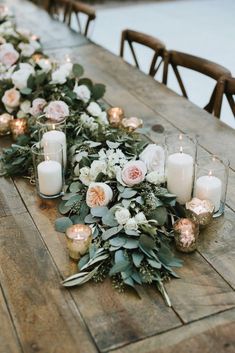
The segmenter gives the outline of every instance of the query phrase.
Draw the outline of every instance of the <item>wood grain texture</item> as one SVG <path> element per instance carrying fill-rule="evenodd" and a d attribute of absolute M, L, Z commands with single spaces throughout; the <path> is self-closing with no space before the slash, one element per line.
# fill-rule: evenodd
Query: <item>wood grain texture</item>
<path fill-rule="evenodd" d="M 141 339 L 181 325 L 180 321 L 175 314 L 172 309 L 166 307 L 160 295 L 152 288 L 141 288 L 142 300 L 140 300 L 131 292 L 127 292 L 122 295 L 116 292 L 109 281 L 107 281 L 102 284 L 97 284 L 91 283 L 82 287 L 70 290 L 70 292 L 80 311 L 97 345 L 102 352 L 114 348 L 121 346 L 130 342 L 134 342 Z M 18 179 L 16 183 L 19 190 L 27 206 L 27 208 L 34 220 L 54 260 L 62 275 L 66 277 L 77 271 L 75 263 L 69 260 L 65 242 L 65 236 L 54 231 L 54 221 L 58 215 L 55 206 L 55 202 L 42 201 L 36 195 L 35 189 L 28 185 L 24 180 Z"/>
<path fill-rule="evenodd" d="M 19 214 L 23 213 L 26 210 L 22 201 L 20 198 L 18 193 L 11 179 L 10 178 L 0 177 L 0 218 L 8 215 Z M 1 225 L 1 221 L 0 219 L 0 223 Z"/>
<path fill-rule="evenodd" d="M 0 286 L 0 320 L 1 324 L 0 335 L 0 352 L 5 353 L 21 353 L 22 351 L 18 340 L 11 320 L 2 292 L 1 287 Z"/>
<path fill-rule="evenodd" d="M 88 39 L 78 33 L 71 31 L 66 24 L 60 22 L 52 19 L 48 13 L 43 9 L 28 1 L 22 0 L 8 0 L 7 2 L 16 15 L 17 24 L 22 28 L 27 27 L 28 30 L 32 31 L 32 33 L 38 35 L 41 39 L 42 44 L 44 49 L 47 48 L 62 48 L 76 46 L 76 47 L 90 43 Z"/>
<path fill-rule="evenodd" d="M 28 353 L 35 352 L 48 353 L 49 348 L 51 352 L 60 353 L 97 352 L 85 328 L 75 305 L 68 291 L 62 289 L 60 284 L 61 278 L 56 271 L 55 266 L 28 213 L 24 214 L 4 217 L 1 221 L 0 236 L 0 279 L 9 308 L 14 319 L 15 326 L 24 351 Z"/>
<path fill-rule="evenodd" d="M 214 352 L 223 353 L 233 353 L 235 350 L 235 339 L 234 335 L 235 325 L 235 310 L 227 311 L 203 320 L 184 326 L 158 336 L 147 339 L 135 344 L 130 345 L 118 350 L 112 351 L 114 353 L 174 353 L 178 352 L 183 353 L 199 353 L 197 352 L 210 353 Z"/>

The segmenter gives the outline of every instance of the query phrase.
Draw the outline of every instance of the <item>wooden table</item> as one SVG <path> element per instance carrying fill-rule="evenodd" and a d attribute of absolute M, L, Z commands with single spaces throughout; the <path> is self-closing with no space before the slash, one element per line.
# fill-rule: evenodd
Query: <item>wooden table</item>
<path fill-rule="evenodd" d="M 50 55 L 57 57 L 67 54 L 84 65 L 87 75 L 97 82 L 103 82 L 108 86 L 105 98 L 108 104 L 122 106 L 128 115 L 137 115 L 145 120 L 146 125 L 162 124 L 167 132 L 180 131 L 199 134 L 200 154 L 217 154 L 228 157 L 231 162 L 226 212 L 224 216 L 214 221 L 200 236 L 200 243 L 198 251 L 191 255 L 181 255 L 185 262 L 184 267 L 178 271 L 182 279 L 169 281 L 166 286 L 173 304 L 173 308 L 166 307 L 160 295 L 152 288 L 147 286 L 141 289 L 142 300 L 138 299 L 128 292 L 122 295 L 115 292 L 108 280 L 98 285 L 90 283 L 82 287 L 69 290 L 65 289 L 60 285 L 60 281 L 75 271 L 76 265 L 70 261 L 66 250 L 65 237 L 54 230 L 54 223 L 57 213 L 54 201 L 46 202 L 38 198 L 34 188 L 25 180 L 17 178 L 12 179 L 0 178 L 0 353 L 26 352 L 55 353 L 87 353 L 104 352 L 125 353 L 156 353 L 235 352 L 234 332 L 235 328 L 235 215 L 235 132 L 212 116 L 144 74 L 126 64 L 120 59 L 102 48 L 67 30 L 63 25 L 51 20 L 46 13 L 26 1 L 9 0 L 17 9 L 17 17 L 24 27 L 29 27 L 39 34 Z M 0 141 L 1 147 L 8 141 L 2 137 Z"/>

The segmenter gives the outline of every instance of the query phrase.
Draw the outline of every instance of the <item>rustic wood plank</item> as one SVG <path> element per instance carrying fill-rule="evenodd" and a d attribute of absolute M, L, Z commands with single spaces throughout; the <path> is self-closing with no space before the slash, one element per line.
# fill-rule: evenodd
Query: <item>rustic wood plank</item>
<path fill-rule="evenodd" d="M 71 290 L 70 292 L 80 311 L 97 345 L 102 352 L 153 335 L 181 325 L 180 321 L 175 314 L 172 309 L 166 307 L 160 295 L 152 288 L 141 288 L 142 300 L 140 300 L 131 292 L 127 292 L 122 295 L 116 292 L 112 287 L 109 280 L 99 285 L 92 283 L 76 289 Z M 23 180 L 17 178 L 16 185 L 26 203 L 28 210 L 33 218 L 54 260 L 62 275 L 65 277 L 73 273 L 76 269 L 76 265 L 69 260 L 65 242 L 65 237 L 61 234 L 54 231 L 54 220 L 58 216 L 55 207 L 55 202 L 51 201 L 50 202 L 41 200 L 35 195 L 35 190 Z"/>
<path fill-rule="evenodd" d="M 20 215 L 8 216 L 1 219 L 0 238 L 0 279 L 9 308 L 14 319 L 14 323 L 23 349 L 26 353 L 37 352 L 48 353 L 49 348 L 51 352 L 62 353 L 76 353 L 80 351 L 80 347 L 82 347 L 81 352 L 97 352 L 83 323 L 75 305 L 69 293 L 61 288 L 60 283 L 61 278 L 58 274 L 45 246 L 40 238 L 40 236 L 28 213 L 25 213 Z"/>
<path fill-rule="evenodd" d="M 13 12 L 17 14 L 16 18 L 18 26 L 24 28 L 26 27 L 28 31 L 29 30 L 40 37 L 44 49 L 47 48 L 58 48 L 76 46 L 76 47 L 90 43 L 89 40 L 80 34 L 73 31 L 65 24 L 58 21 L 52 19 L 48 13 L 43 9 L 32 3 L 26 0 L 8 0 L 8 6 L 12 8 Z M 37 25 L 35 27 L 35 21 L 37 21 Z"/>
<path fill-rule="evenodd" d="M 133 67 L 126 63 L 121 59 L 102 48 L 94 45 L 79 48 L 79 57 L 87 65 L 92 64 L 112 77 L 121 85 L 128 90 L 140 100 L 162 116 L 166 121 L 170 122 L 179 129 L 187 133 L 197 133 L 200 137 L 200 143 L 204 148 L 212 153 L 229 158 L 231 162 L 231 166 L 235 171 L 235 161 L 234 146 L 235 130 L 229 127 L 192 103 L 184 98 L 178 95 L 163 85 L 152 79 Z"/>
<path fill-rule="evenodd" d="M 8 215 L 19 214 L 20 214 L 26 211 L 26 210 L 22 201 L 20 198 L 18 193 L 11 179 L 10 178 L 0 177 L 0 218 Z M 1 225 L 1 220 L 0 223 Z"/>
<path fill-rule="evenodd" d="M 116 353 L 173 353 L 177 352 L 184 353 L 196 353 L 200 352 L 207 353 L 217 352 L 222 353 L 233 353 L 235 350 L 235 339 L 234 335 L 235 325 L 235 310 L 231 310 L 219 314 L 174 330 L 142 341 L 111 352 Z"/>
<path fill-rule="evenodd" d="M 18 353 L 22 352 L 20 345 L 18 340 L 11 320 L 3 295 L 1 288 L 0 289 L 0 316 L 1 320 L 0 341 L 0 352 L 7 353 Z"/>

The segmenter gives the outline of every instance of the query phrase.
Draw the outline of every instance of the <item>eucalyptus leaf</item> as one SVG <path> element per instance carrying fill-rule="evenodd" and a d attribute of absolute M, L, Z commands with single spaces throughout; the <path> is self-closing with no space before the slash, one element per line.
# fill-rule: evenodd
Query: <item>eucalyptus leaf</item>
<path fill-rule="evenodd" d="M 125 188 L 123 192 L 119 194 L 120 197 L 125 199 L 129 199 L 133 197 L 137 194 L 137 191 L 129 188 Z"/>
<path fill-rule="evenodd" d="M 161 267 L 161 263 L 160 263 L 155 260 L 149 259 L 147 259 L 147 261 L 153 268 L 160 269 Z"/>
<path fill-rule="evenodd" d="M 118 234 L 123 228 L 123 226 L 121 225 L 117 226 L 107 229 L 109 230 L 104 231 L 102 235 L 102 239 L 105 241 L 107 240 L 116 234 Z"/>
<path fill-rule="evenodd" d="M 89 224 L 96 223 L 98 220 L 99 219 L 94 217 L 90 214 L 89 214 L 85 217 L 84 222 Z"/>
<path fill-rule="evenodd" d="M 124 250 L 117 250 L 115 254 L 115 263 L 116 263 L 126 260 L 126 257 L 124 253 Z"/>
<path fill-rule="evenodd" d="M 70 287 L 78 285 L 81 285 L 87 282 L 95 275 L 99 268 L 99 265 L 92 270 L 93 271 L 87 272 L 82 272 L 68 278 L 66 280 L 62 282 L 64 287 Z"/>
<path fill-rule="evenodd" d="M 138 248 L 139 245 L 139 241 L 134 239 L 127 239 L 126 243 L 123 245 L 124 248 L 129 249 L 133 249 Z"/>
<path fill-rule="evenodd" d="M 153 219 L 157 221 L 160 226 L 165 224 L 165 223 L 167 219 L 167 211 L 165 207 L 158 207 L 157 209 L 153 211 L 148 215 L 148 219 Z"/>
<path fill-rule="evenodd" d="M 111 149 L 117 149 L 120 145 L 121 144 L 117 142 L 107 141 L 106 142 L 107 146 Z"/>
<path fill-rule="evenodd" d="M 141 246 L 147 249 L 154 249 L 155 247 L 155 242 L 153 238 L 147 235 L 143 234 L 142 234 L 139 239 L 139 242 Z"/>
<path fill-rule="evenodd" d="M 89 258 L 89 254 L 85 254 L 85 255 L 81 257 L 78 263 L 78 268 L 81 269 L 82 267 L 86 265 L 89 260 L 90 256 Z"/>
<path fill-rule="evenodd" d="M 92 96 L 94 100 L 98 100 L 102 98 L 104 96 L 106 88 L 105 89 L 105 85 L 101 84 L 95 84 L 92 89 Z"/>
<path fill-rule="evenodd" d="M 66 229 L 72 225 L 73 225 L 73 223 L 70 218 L 66 217 L 60 217 L 62 218 L 58 218 L 55 222 L 55 227 L 56 231 L 63 233 L 67 230 Z"/>
<path fill-rule="evenodd" d="M 91 214 L 95 217 L 102 217 L 108 212 L 108 208 L 106 207 L 93 207 L 95 208 L 91 208 Z"/>
<path fill-rule="evenodd" d="M 78 182 L 72 182 L 70 185 L 69 189 L 71 193 L 76 193 L 80 190 L 81 186 L 81 183 L 77 181 Z"/>
<path fill-rule="evenodd" d="M 140 265 L 144 258 L 144 254 L 137 252 L 133 252 L 132 254 L 132 258 L 133 262 L 136 267 L 140 267 Z"/>
<path fill-rule="evenodd" d="M 72 65 L 74 66 L 73 67 L 72 69 L 73 75 L 77 78 L 81 77 L 83 75 L 84 71 L 83 67 L 80 65 L 76 63 Z"/>
<path fill-rule="evenodd" d="M 102 218 L 102 223 L 105 225 L 112 227 L 118 226 L 118 223 L 113 214 L 111 211 L 108 211 Z"/>
<path fill-rule="evenodd" d="M 77 194 L 73 196 L 65 203 L 66 208 L 67 206 L 71 206 L 73 205 L 77 202 L 81 201 L 82 197 L 82 196 Z"/>
<path fill-rule="evenodd" d="M 67 214 L 71 209 L 71 206 L 65 206 L 66 201 L 62 201 L 59 205 L 58 208 L 60 213 L 63 215 Z"/>
<path fill-rule="evenodd" d="M 114 264 L 109 273 L 110 276 L 112 276 L 116 274 L 117 273 L 125 271 L 130 265 L 129 261 L 128 260 L 124 260 L 119 262 L 115 264 Z"/>
<path fill-rule="evenodd" d="M 110 245 L 117 247 L 119 247 L 123 246 L 126 242 L 127 240 L 123 237 L 116 237 L 109 240 Z"/>

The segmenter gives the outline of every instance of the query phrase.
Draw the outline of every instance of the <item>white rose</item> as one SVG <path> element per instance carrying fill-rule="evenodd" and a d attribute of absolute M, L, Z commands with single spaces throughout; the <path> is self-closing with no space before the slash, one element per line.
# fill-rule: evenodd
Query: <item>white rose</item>
<path fill-rule="evenodd" d="M 93 102 L 91 102 L 87 108 L 87 111 L 93 116 L 97 117 L 101 115 L 102 111 L 100 107 L 97 103 Z"/>
<path fill-rule="evenodd" d="M 49 59 L 40 59 L 37 63 L 38 66 L 46 73 L 48 73 L 52 68 L 52 67 L 51 63 Z"/>
<path fill-rule="evenodd" d="M 102 183 L 97 182 L 93 182 L 89 185 L 86 196 L 86 201 L 87 205 L 91 208 L 96 207 L 100 207 L 107 206 L 110 201 L 112 200 L 113 196 L 113 192 L 109 185 Z"/>
<path fill-rule="evenodd" d="M 118 223 L 118 224 L 123 225 L 127 223 L 131 216 L 129 210 L 125 208 L 119 208 L 115 213 L 115 217 Z"/>
<path fill-rule="evenodd" d="M 79 163 L 82 159 L 83 157 L 87 157 L 88 156 L 88 152 L 84 151 L 80 152 L 75 155 L 75 161 Z"/>
<path fill-rule="evenodd" d="M 11 79 L 12 77 L 12 81 L 16 88 L 21 89 L 27 87 L 27 82 L 30 75 L 34 75 L 35 72 L 34 71 L 33 67 L 29 64 L 25 63 L 21 63 L 20 65 L 20 69 L 14 72 L 13 73 Z"/>
<path fill-rule="evenodd" d="M 79 178 L 82 183 L 87 186 L 89 186 L 92 181 L 90 174 L 90 168 L 88 167 L 84 167 L 80 169 L 80 171 Z"/>
<path fill-rule="evenodd" d="M 107 169 L 107 165 L 105 161 L 96 160 L 92 162 L 90 169 L 90 174 L 92 179 L 95 180 L 98 175 L 98 174 L 102 172 L 102 173 L 106 174 Z"/>
<path fill-rule="evenodd" d="M 72 71 L 72 63 L 68 63 L 61 65 L 59 68 L 52 73 L 52 79 L 51 84 L 63 84 L 66 82 L 67 78 L 68 77 L 69 77 Z"/>
<path fill-rule="evenodd" d="M 127 222 L 124 227 L 126 231 L 127 230 L 136 230 L 138 229 L 138 225 L 134 217 L 130 218 Z"/>
<path fill-rule="evenodd" d="M 3 64 L 8 68 L 12 66 L 12 65 L 16 63 L 19 57 L 19 53 L 16 51 L 11 43 L 5 43 L 0 46 L 0 62 Z"/>
<path fill-rule="evenodd" d="M 107 114 L 104 110 L 98 117 L 98 121 L 102 124 L 107 125 L 109 124 L 107 117 Z"/>
<path fill-rule="evenodd" d="M 136 214 L 135 219 L 136 223 L 139 224 L 146 223 L 146 218 L 143 212 L 140 212 Z"/>
<path fill-rule="evenodd" d="M 30 57 L 34 54 L 35 50 L 34 46 L 28 43 L 25 43 L 21 42 L 18 46 L 18 47 L 21 51 L 21 55 L 25 57 Z"/>
<path fill-rule="evenodd" d="M 43 113 L 43 110 L 45 106 L 47 103 L 45 99 L 41 98 L 37 98 L 33 100 L 31 109 L 30 110 L 30 114 L 35 117 L 37 117 Z"/>
<path fill-rule="evenodd" d="M 20 92 L 14 88 L 8 90 L 6 90 L 2 98 L 2 101 L 6 108 L 11 108 L 8 110 L 10 110 L 19 106 L 20 102 Z"/>
<path fill-rule="evenodd" d="M 60 121 L 69 116 L 69 108 L 67 104 L 65 102 L 61 101 L 53 101 L 48 104 L 48 105 L 44 110 L 45 113 L 47 118 L 58 121 Z"/>
<path fill-rule="evenodd" d="M 146 179 L 149 183 L 151 183 L 155 185 L 158 185 L 165 182 L 165 175 L 162 173 L 157 172 L 159 171 L 154 171 L 147 174 Z"/>
<path fill-rule="evenodd" d="M 78 99 L 84 102 L 85 103 L 86 103 L 90 100 L 91 96 L 91 92 L 90 91 L 86 85 L 75 85 L 74 90 L 73 88 L 73 92 L 77 95 L 77 99 Z"/>
<path fill-rule="evenodd" d="M 154 144 L 149 144 L 140 155 L 138 158 L 144 162 L 147 168 L 148 172 L 157 171 L 162 174 L 164 173 L 165 154 L 164 150 L 161 146 Z"/>
<path fill-rule="evenodd" d="M 24 114 L 28 114 L 30 111 L 31 106 L 31 102 L 28 100 L 26 100 L 20 104 L 20 108 L 21 110 Z"/>

